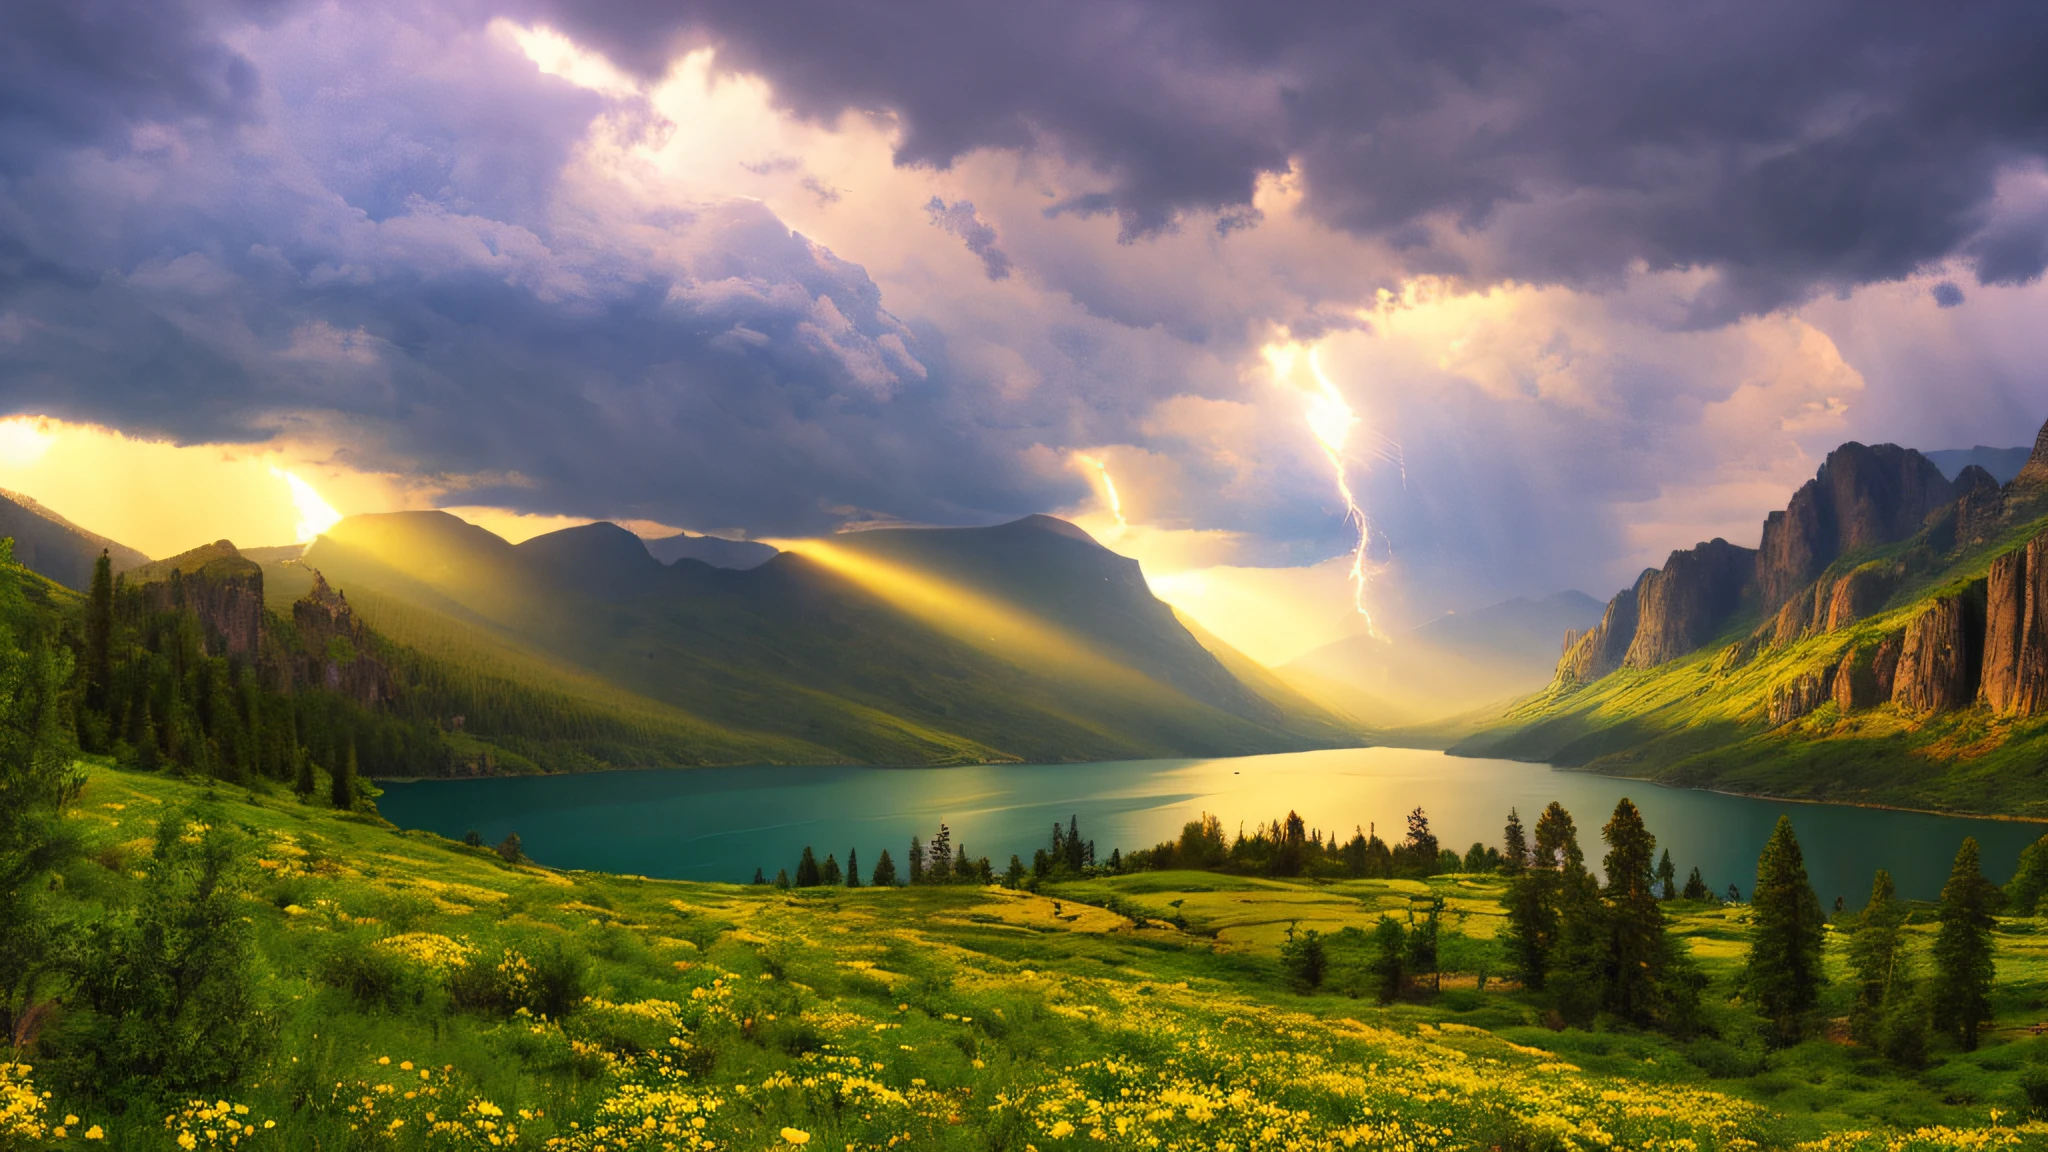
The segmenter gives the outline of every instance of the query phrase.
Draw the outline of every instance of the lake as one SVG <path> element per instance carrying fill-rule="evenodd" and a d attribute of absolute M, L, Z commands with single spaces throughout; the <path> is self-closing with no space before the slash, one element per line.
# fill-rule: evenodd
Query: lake
<path fill-rule="evenodd" d="M 1890 869 L 1904 896 L 1930 899 L 1938 895 L 1962 837 L 1978 837 L 1987 875 L 2001 883 L 2012 874 L 2020 850 L 2048 830 L 2039 824 L 1766 800 L 1671 788 L 1513 761 L 1453 757 L 1425 750 L 1366 748 L 1235 758 L 937 768 L 755 767 L 613 771 L 589 774 L 384 783 L 379 808 L 394 824 L 457 838 L 474 829 L 492 844 L 516 830 L 529 857 L 550 866 L 695 880 L 739 882 L 795 866 L 804 845 L 814 846 L 818 859 L 856 849 L 864 880 L 885 847 L 902 871 L 910 837 L 929 838 L 943 820 L 972 856 L 987 856 L 998 869 L 1048 843 L 1052 824 L 1078 815 L 1082 836 L 1096 841 L 1098 858 L 1175 837 L 1184 823 L 1207 811 L 1219 815 L 1228 833 L 1297 810 L 1311 826 L 1342 835 L 1374 826 L 1390 844 L 1405 835 L 1406 812 L 1422 806 L 1443 845 L 1463 852 L 1475 840 L 1498 846 L 1508 809 L 1518 808 L 1527 827 L 1551 799 L 1571 810 L 1590 864 L 1603 854 L 1597 835 L 1619 797 L 1632 797 L 1683 877 L 1696 865 L 1718 893 L 1734 882 L 1748 896 L 1758 854 L 1780 813 L 1792 816 L 1815 888 L 1825 905 L 1841 894 L 1853 909 L 1865 903 L 1875 868 Z"/>

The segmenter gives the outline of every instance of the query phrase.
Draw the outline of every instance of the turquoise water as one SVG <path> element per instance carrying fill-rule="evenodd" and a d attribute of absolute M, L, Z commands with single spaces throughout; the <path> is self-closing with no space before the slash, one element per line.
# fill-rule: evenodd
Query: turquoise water
<path fill-rule="evenodd" d="M 396 824 L 456 838 L 473 829 L 493 844 L 515 830 L 532 858 L 553 866 L 696 880 L 746 881 L 759 869 L 794 868 L 803 846 L 812 845 L 819 858 L 856 849 L 865 878 L 884 847 L 901 866 L 911 836 L 928 838 L 943 819 L 968 852 L 1002 865 L 1047 843 L 1052 825 L 1078 815 L 1083 836 L 1095 840 L 1099 857 L 1177 836 L 1181 825 L 1206 811 L 1219 815 L 1229 831 L 1298 810 L 1311 826 L 1344 834 L 1373 825 L 1390 842 L 1404 834 L 1406 812 L 1421 805 L 1443 844 L 1462 851 L 1476 840 L 1498 845 L 1508 808 L 1519 808 L 1526 824 L 1553 798 L 1572 811 L 1589 860 L 1599 860 L 1598 830 L 1620 797 L 1632 797 L 1683 876 L 1695 865 L 1718 892 L 1735 882 L 1748 895 L 1758 853 L 1780 813 L 1791 815 L 1823 903 L 1839 895 L 1860 908 L 1877 867 L 1890 869 L 1905 896 L 1937 896 L 1962 837 L 1977 836 L 1988 876 L 2003 882 L 2022 848 L 2047 831 L 2044 825 L 1754 799 L 1663 787 L 1511 761 L 1451 757 L 1431 751 L 1373 748 L 1225 759 L 903 769 L 823 766 L 654 770 L 386 784 L 379 808 Z"/>

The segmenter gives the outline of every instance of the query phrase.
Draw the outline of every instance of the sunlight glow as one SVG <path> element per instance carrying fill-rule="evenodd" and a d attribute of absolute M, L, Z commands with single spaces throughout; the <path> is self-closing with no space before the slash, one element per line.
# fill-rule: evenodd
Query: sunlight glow
<path fill-rule="evenodd" d="M 273 476 L 285 481 L 290 491 L 292 501 L 298 513 L 297 540 L 301 543 L 309 543 L 342 519 L 342 515 L 337 511 L 309 484 L 293 472 L 273 466 L 269 469 Z"/>
<path fill-rule="evenodd" d="M 1322 369 L 1318 349 L 1309 348 L 1306 357 L 1308 386 L 1299 383 L 1302 347 L 1297 343 L 1267 345 L 1262 351 L 1277 384 L 1306 394 L 1305 421 L 1333 469 L 1336 489 L 1346 509 L 1346 518 L 1356 526 L 1358 536 L 1349 571 L 1354 608 L 1372 635 L 1379 636 L 1368 605 L 1370 524 L 1350 485 L 1344 450 L 1354 428 L 1362 422 Z"/>
<path fill-rule="evenodd" d="M 37 463 L 49 449 L 51 438 L 42 420 L 31 417 L 16 417 L 0 421 L 0 464 L 15 467 L 25 467 Z"/>

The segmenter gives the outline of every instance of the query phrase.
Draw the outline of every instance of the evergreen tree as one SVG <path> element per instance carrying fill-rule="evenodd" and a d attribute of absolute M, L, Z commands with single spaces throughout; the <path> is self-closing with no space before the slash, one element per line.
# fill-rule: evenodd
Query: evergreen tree
<path fill-rule="evenodd" d="M 1501 871 L 1510 876 L 1519 876 L 1528 866 L 1528 847 L 1525 833 L 1517 809 L 1511 808 L 1505 827 L 1503 848 L 1501 854 Z"/>
<path fill-rule="evenodd" d="M 1406 970 L 1409 979 L 1419 984 L 1424 977 L 1428 978 L 1432 992 L 1440 991 L 1439 955 L 1440 923 L 1444 902 L 1441 897 L 1433 897 L 1421 922 L 1414 923 L 1411 903 L 1411 923 L 1407 930 Z"/>
<path fill-rule="evenodd" d="M 1079 874 L 1087 864 L 1085 847 L 1078 832 L 1078 814 L 1072 814 L 1065 838 L 1065 863 L 1068 871 Z"/>
<path fill-rule="evenodd" d="M 951 847 L 951 835 L 949 827 L 942 821 L 937 833 L 927 847 L 927 860 L 923 877 L 926 883 L 943 884 L 951 881 L 953 869 L 953 859 Z"/>
<path fill-rule="evenodd" d="M 1706 902 L 1714 900 L 1714 895 L 1710 887 L 1706 884 L 1698 867 L 1693 867 L 1687 881 L 1681 892 L 1681 898 L 1690 901 Z"/>
<path fill-rule="evenodd" d="M 1525 987 L 1535 990 L 1545 989 L 1552 966 L 1552 954 L 1557 946 L 1563 926 L 1561 912 L 1567 897 L 1577 902 L 1590 880 L 1584 879 L 1583 854 L 1576 841 L 1575 826 L 1569 813 L 1554 801 L 1540 815 L 1528 868 L 1511 883 L 1504 901 L 1509 918 L 1504 940 L 1512 965 Z"/>
<path fill-rule="evenodd" d="M 104 548 L 95 562 L 89 593 L 85 625 L 86 708 L 96 716 L 105 717 L 110 709 L 113 678 L 112 646 L 113 630 L 113 586 L 110 556 Z"/>
<path fill-rule="evenodd" d="M 345 811 L 354 809 L 357 794 L 356 779 L 358 764 L 355 744 L 351 741 L 347 748 L 345 757 L 331 776 L 331 789 L 330 800 L 334 808 Z"/>
<path fill-rule="evenodd" d="M 1660 874 L 1667 891 L 1671 885 L 1672 866 L 1667 850 L 1660 865 L 1652 869 L 1652 855 L 1657 845 L 1631 800 L 1622 798 L 1601 835 L 1610 848 L 1602 862 L 1607 881 L 1609 948 L 1604 1006 L 1625 1019 L 1642 1025 L 1661 1015 L 1664 1004 L 1664 981 L 1673 951 L 1655 889 Z"/>
<path fill-rule="evenodd" d="M 846 866 L 845 881 L 845 886 L 849 888 L 858 888 L 862 886 L 855 850 L 850 848 L 848 861 Z"/>
<path fill-rule="evenodd" d="M 1991 1020 L 1989 999 L 1994 975 L 1991 938 L 1993 885 L 1981 875 L 1979 848 L 1974 836 L 1965 838 L 1955 859 L 1950 877 L 1942 892 L 1938 913 L 1939 927 L 1932 952 L 1936 973 L 1932 1002 L 1934 1027 L 1952 1036 L 1965 1051 L 1975 1050 L 1980 1027 Z"/>
<path fill-rule="evenodd" d="M 519 863 L 525 859 L 521 838 L 515 831 L 509 833 L 495 849 L 502 859 L 509 863 Z"/>
<path fill-rule="evenodd" d="M 1611 912 L 1601 900 L 1598 884 L 1583 867 L 1565 869 L 1556 875 L 1556 939 L 1549 958 L 1550 969 L 1546 983 L 1552 1006 L 1568 1024 L 1583 1027 L 1593 1024 L 1608 989 Z"/>
<path fill-rule="evenodd" d="M 895 866 L 889 854 L 885 848 L 881 853 L 873 872 L 871 885 L 877 888 L 895 887 L 898 881 Z"/>
<path fill-rule="evenodd" d="M 779 869 L 774 882 L 775 887 L 782 890 L 787 890 L 791 887 L 791 883 L 789 875 L 786 869 Z"/>
<path fill-rule="evenodd" d="M 1003 883 L 1005 887 L 1014 890 L 1021 888 L 1026 871 L 1019 856 L 1013 853 Z"/>
<path fill-rule="evenodd" d="M 1461 862 L 1462 871 L 1469 873 L 1477 873 L 1485 870 L 1487 863 L 1487 846 L 1481 842 L 1474 842 L 1468 850 Z"/>
<path fill-rule="evenodd" d="M 1657 867 L 1658 899 L 1668 901 L 1675 899 L 1678 893 L 1676 882 L 1675 867 L 1667 847 L 1663 852 Z"/>
<path fill-rule="evenodd" d="M 1924 1057 L 1926 1022 L 1903 933 L 1910 914 L 1905 902 L 1897 898 L 1890 874 L 1882 869 L 1875 874 L 1870 902 L 1855 920 L 1848 942 L 1848 962 L 1857 985 L 1850 1015 L 1851 1034 L 1858 1042 L 1878 1050 L 1896 1062 L 1910 1066 L 1919 1064 Z"/>
<path fill-rule="evenodd" d="M 2017 870 L 2005 891 L 2009 913 L 2020 916 L 2034 916 L 2043 893 L 2048 891 L 2048 836 L 2044 836 L 2022 851 Z"/>
<path fill-rule="evenodd" d="M 1377 924 L 1371 938 L 1373 954 L 1369 969 L 1376 998 L 1381 1004 L 1389 1004 L 1399 998 L 1406 986 L 1406 932 L 1401 922 L 1388 915 L 1383 915 Z"/>
<path fill-rule="evenodd" d="M 1552 801 L 1541 814 L 1536 825 L 1532 866 L 1560 870 L 1583 868 L 1583 854 L 1576 839 L 1575 825 L 1571 816 L 1558 802 Z"/>
<path fill-rule="evenodd" d="M 818 886 L 821 882 L 821 872 L 811 846 L 805 845 L 795 872 L 794 883 L 796 887 L 803 888 Z"/>
<path fill-rule="evenodd" d="M 768 882 L 762 869 L 757 867 L 752 884 L 758 886 L 765 886 Z"/>
<path fill-rule="evenodd" d="M 820 885 L 837 888 L 842 882 L 842 874 L 835 855 L 829 854 L 826 860 L 820 868 Z"/>
<path fill-rule="evenodd" d="M 909 872 L 908 883 L 912 885 L 923 883 L 925 879 L 924 849 L 919 837 L 912 836 L 907 860 Z"/>
<path fill-rule="evenodd" d="M 1408 833 L 1406 843 L 1410 857 L 1425 875 L 1437 872 L 1441 852 L 1437 838 L 1431 829 L 1426 813 L 1421 807 L 1416 807 L 1407 818 Z"/>
<path fill-rule="evenodd" d="M 1759 860 L 1757 885 L 1753 894 L 1752 941 L 1744 980 L 1751 1001 L 1769 1023 L 1771 1038 L 1778 1044 L 1793 1044 L 1806 1033 L 1825 977 L 1822 965 L 1824 913 L 1807 877 L 1802 855 L 1789 818 L 1782 815 Z"/>
<path fill-rule="evenodd" d="M 963 844 L 957 848 L 957 853 L 951 865 L 951 875 L 955 881 L 965 883 L 973 883 L 978 877 L 978 872 L 968 858 Z"/>
<path fill-rule="evenodd" d="M 57 942 L 47 901 L 50 889 L 40 878 L 71 855 L 76 845 L 61 811 L 81 783 L 71 771 L 70 724 L 64 705 L 64 685 L 70 676 L 69 661 L 48 645 L 19 646 L 10 631 L 0 623 L 0 1044 L 12 1045 L 20 1020 L 39 1001 L 38 990 L 52 972 Z M 0 537 L 0 622 L 23 608 L 18 571 L 11 563 L 11 541 Z"/>
<path fill-rule="evenodd" d="M 311 797 L 316 787 L 314 768 L 309 754 L 305 748 L 297 748 L 292 756 L 294 767 L 294 791 L 302 800 Z"/>
<path fill-rule="evenodd" d="M 1311 991 L 1321 986 L 1327 967 L 1327 952 L 1320 933 L 1313 928 L 1297 933 L 1295 926 L 1290 923 L 1280 953 L 1281 967 L 1298 991 Z"/>

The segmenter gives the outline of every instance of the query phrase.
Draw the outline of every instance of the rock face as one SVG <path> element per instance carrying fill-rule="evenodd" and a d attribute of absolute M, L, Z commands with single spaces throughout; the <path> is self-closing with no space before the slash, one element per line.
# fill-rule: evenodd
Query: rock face
<path fill-rule="evenodd" d="M 304 648 L 300 658 L 299 679 L 309 686 L 334 691 L 367 708 L 390 702 L 395 693 L 391 672 L 377 657 L 368 629 L 355 617 L 344 595 L 332 589 L 316 569 L 312 591 L 293 604 L 293 620 Z"/>
<path fill-rule="evenodd" d="M 1762 607 L 1768 612 L 1787 602 L 1845 551 L 1902 540 L 1917 531 L 1928 515 L 1955 499 L 1955 489 L 1935 465 L 1918 452 L 1887 443 L 1873 447 L 1850 442 L 1831 452 L 1813 480 L 1801 487 L 1784 511 L 1773 513 L 1766 519 L 1756 562 L 1756 581 Z"/>
<path fill-rule="evenodd" d="M 208 630 L 209 645 L 228 655 L 253 657 L 258 653 L 262 638 L 263 584 L 261 566 L 241 556 L 231 541 L 221 540 L 163 561 L 146 564 L 123 574 L 124 582 L 139 586 L 146 606 L 153 612 L 166 612 L 190 609 Z"/>
<path fill-rule="evenodd" d="M 1818 631 L 1836 631 L 1879 611 L 1898 585 L 1900 573 L 1894 566 L 1870 564 L 1855 569 L 1833 582 L 1828 594 L 1824 615 L 1820 615 Z"/>
<path fill-rule="evenodd" d="M 1834 698 L 1834 681 L 1838 670 L 1830 668 L 1806 673 L 1785 684 L 1774 687 L 1768 705 L 1769 722 L 1774 726 L 1786 724 L 1802 717 Z"/>
<path fill-rule="evenodd" d="M 2008 716 L 2032 716 L 2048 710 L 2048 535 L 2034 537 L 2026 546 L 1995 559 L 1986 580 L 1986 620 L 1981 697 L 1997 714 Z"/>
<path fill-rule="evenodd" d="M 1976 697 L 1984 631 L 1984 608 L 1979 589 L 1967 593 L 1939 598 L 1906 626 L 1890 699 L 1904 711 L 1924 715 L 1966 706 Z"/>
<path fill-rule="evenodd" d="M 1622 662 L 1626 667 L 1646 669 L 1693 652 L 1716 636 L 1740 607 L 1754 568 L 1756 553 L 1718 538 L 1689 550 L 1672 553 L 1663 569 L 1646 573 L 1636 584 L 1637 626 Z"/>
<path fill-rule="evenodd" d="M 2013 482 L 2014 486 L 2038 488 L 2048 486 L 2048 423 L 2044 423 L 2038 433 L 2029 459 Z"/>
<path fill-rule="evenodd" d="M 1635 634 L 1638 620 L 1637 592 L 1652 573 L 1646 570 L 1639 579 L 1636 586 L 1618 593 L 1607 605 L 1599 625 L 1579 635 L 1575 642 L 1568 644 L 1559 666 L 1559 677 L 1569 684 L 1590 683 L 1621 667 Z"/>

